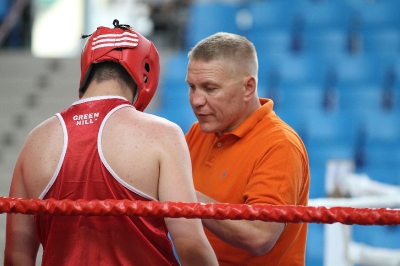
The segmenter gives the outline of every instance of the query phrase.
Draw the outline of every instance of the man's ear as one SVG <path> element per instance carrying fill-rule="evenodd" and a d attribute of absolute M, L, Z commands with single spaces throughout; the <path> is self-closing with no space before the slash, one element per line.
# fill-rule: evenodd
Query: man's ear
<path fill-rule="evenodd" d="M 251 75 L 250 75 L 246 77 L 244 81 L 244 90 L 245 88 L 244 95 L 244 101 L 250 101 L 253 97 L 256 92 L 257 83 L 255 77 Z"/>

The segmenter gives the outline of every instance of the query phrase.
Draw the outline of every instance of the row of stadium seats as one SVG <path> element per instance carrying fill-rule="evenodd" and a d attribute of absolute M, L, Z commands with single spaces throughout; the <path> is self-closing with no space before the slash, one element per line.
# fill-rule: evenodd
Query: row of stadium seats
<path fill-rule="evenodd" d="M 359 30 L 365 32 L 391 28 L 400 21 L 397 13 L 399 9 L 399 5 L 398 1 L 392 0 L 373 1 L 357 0 L 321 0 L 317 1 L 307 0 L 285 0 L 281 1 L 274 0 L 270 1 L 249 1 L 247 5 L 237 6 L 238 9 L 248 9 L 253 22 L 247 30 L 254 33 L 277 29 L 293 31 L 294 30 L 303 30 L 304 32 L 321 33 L 334 29 L 339 30 Z M 199 9 L 203 8 L 199 5 Z M 213 8 L 209 6 L 205 8 Z"/>
<path fill-rule="evenodd" d="M 342 30 L 332 29 L 317 33 L 313 32 L 297 32 L 296 33 L 290 31 L 276 30 L 265 31 L 265 34 L 256 34 L 247 36 L 254 44 L 258 50 L 270 53 L 289 52 L 287 51 L 299 52 L 323 54 L 327 53 L 331 54 L 350 53 L 362 52 L 360 53 L 370 53 L 385 54 L 399 52 L 399 32 L 395 29 L 387 29 L 380 31 L 366 32 L 360 33 L 347 30 Z"/>
<path fill-rule="evenodd" d="M 295 36 L 304 36 L 307 48 L 318 48 L 318 44 L 331 43 L 333 48 L 341 50 L 354 37 L 361 36 L 365 38 L 365 46 L 367 50 L 382 47 L 378 41 L 384 37 L 386 45 L 395 49 L 398 38 L 398 32 L 400 3 L 395 0 L 367 1 L 363 0 L 320 0 L 316 1 L 310 0 L 270 0 L 268 1 L 245 1 L 241 3 L 216 1 L 210 2 L 194 2 L 189 13 L 189 23 L 187 32 L 186 45 L 188 49 L 196 44 L 199 40 L 211 34 L 216 30 L 242 34 L 255 41 L 257 49 L 259 41 L 272 47 L 266 49 L 273 52 L 275 48 L 280 49 L 286 49 Z"/>
<path fill-rule="evenodd" d="M 290 89 L 305 84 L 312 84 L 320 87 L 329 86 L 355 86 L 366 84 L 381 86 L 393 86 L 400 82 L 400 62 L 399 64 L 400 53 L 382 56 L 367 54 L 350 55 L 345 53 L 332 55 L 330 54 L 319 55 L 311 54 L 305 54 L 297 55 L 289 53 L 277 53 L 272 55 L 268 55 L 262 52 L 258 52 L 259 62 L 259 81 L 260 89 L 268 89 L 268 87 L 278 86 L 283 89 L 288 88 Z"/>

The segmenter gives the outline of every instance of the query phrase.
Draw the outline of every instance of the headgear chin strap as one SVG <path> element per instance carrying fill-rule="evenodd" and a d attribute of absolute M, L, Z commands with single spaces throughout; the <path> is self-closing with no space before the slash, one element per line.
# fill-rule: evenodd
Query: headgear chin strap
<path fill-rule="evenodd" d="M 81 98 L 83 88 L 85 87 L 91 70 L 92 64 L 108 61 L 116 62 L 121 64 L 133 78 L 137 85 L 138 91 L 133 102 L 133 104 L 137 110 L 142 111 L 145 109 L 153 97 L 158 85 L 160 69 L 158 52 L 153 43 L 134 30 L 129 25 L 119 24 L 118 20 L 113 21 L 114 28 L 103 27 L 99 27 L 92 35 L 82 37 L 89 37 L 81 53 L 81 75 L 79 91 Z"/>

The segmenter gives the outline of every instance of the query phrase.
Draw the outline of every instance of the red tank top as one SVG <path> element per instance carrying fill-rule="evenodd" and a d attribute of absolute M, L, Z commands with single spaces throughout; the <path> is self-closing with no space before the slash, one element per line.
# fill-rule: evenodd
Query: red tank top
<path fill-rule="evenodd" d="M 116 217 L 110 216 L 60 216 L 42 215 L 35 218 L 38 236 L 43 247 L 42 265 L 169 265 L 179 265 L 174 255 L 164 219 L 155 217 L 123 216 Z M 95 199 L 140 200 L 145 201 L 154 199 L 130 186 L 117 176 L 108 164 L 103 155 L 100 141 L 103 127 L 108 118 L 114 111 L 124 107 L 133 108 L 131 104 L 122 97 L 96 97 L 77 101 L 69 108 L 57 115 L 64 131 L 64 148 L 57 169 L 48 185 L 39 198 L 70 199 L 74 200 L 83 199 L 90 200 Z"/>

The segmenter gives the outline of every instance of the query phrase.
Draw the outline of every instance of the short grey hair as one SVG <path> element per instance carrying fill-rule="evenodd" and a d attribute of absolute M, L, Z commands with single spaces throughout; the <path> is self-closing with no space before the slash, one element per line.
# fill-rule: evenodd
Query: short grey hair
<path fill-rule="evenodd" d="M 214 60 L 231 60 L 237 62 L 251 74 L 257 78 L 258 70 L 258 62 L 256 50 L 253 43 L 246 38 L 242 36 L 235 34 L 223 32 L 219 32 L 202 40 L 195 45 L 188 54 L 189 60 L 199 60 L 208 62 Z"/>

